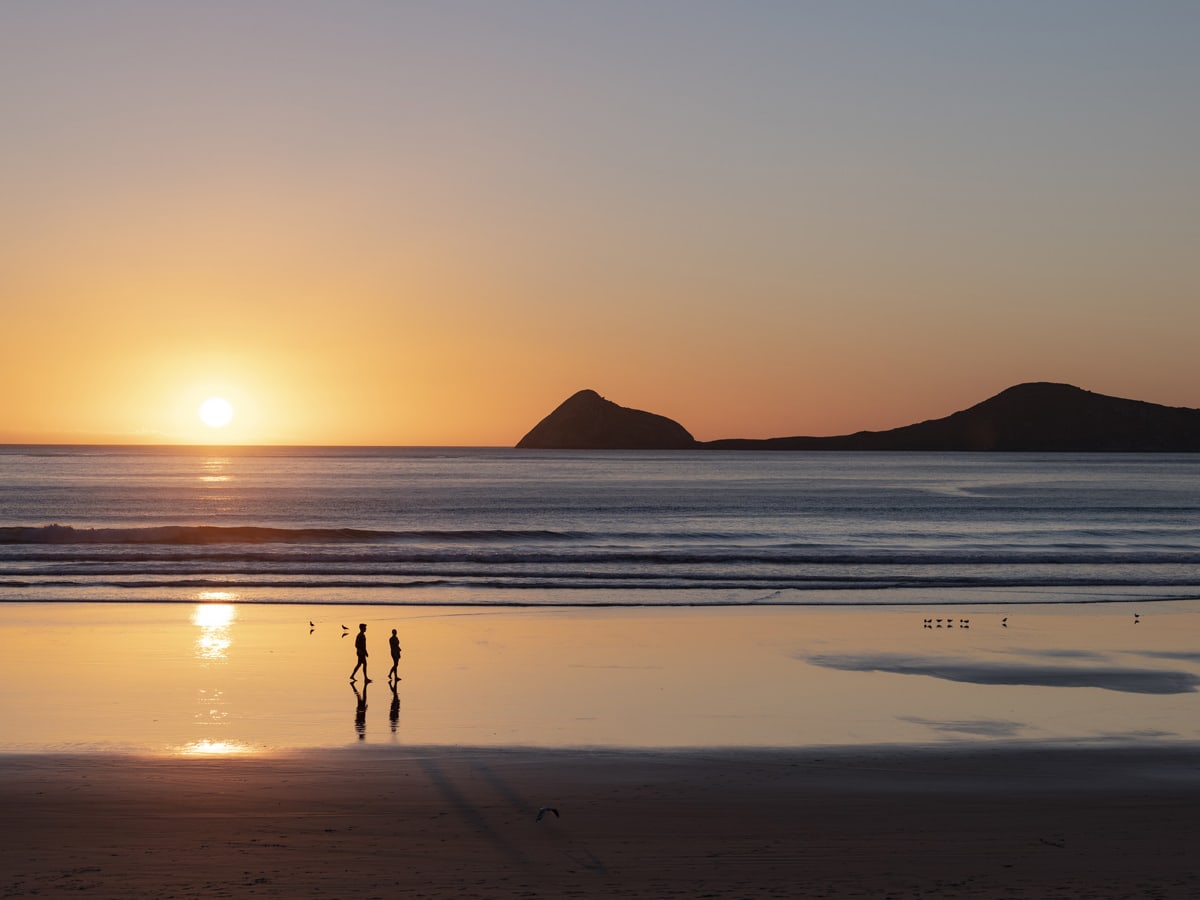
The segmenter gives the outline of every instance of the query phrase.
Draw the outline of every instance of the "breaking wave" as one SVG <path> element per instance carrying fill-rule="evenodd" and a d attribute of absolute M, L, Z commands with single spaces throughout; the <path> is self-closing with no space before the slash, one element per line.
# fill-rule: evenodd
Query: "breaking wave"
<path fill-rule="evenodd" d="M 426 537 L 441 540 L 464 540 L 473 541 L 531 536 L 547 539 L 559 536 L 552 532 L 486 531 L 398 531 L 349 528 L 286 528 L 255 526 L 208 526 L 174 525 L 124 528 L 82 528 L 54 524 L 43 526 L 20 526 L 0 527 L 0 544 L 42 544 L 65 545 L 100 544 L 196 545 L 231 544 L 305 544 L 366 543 Z"/>

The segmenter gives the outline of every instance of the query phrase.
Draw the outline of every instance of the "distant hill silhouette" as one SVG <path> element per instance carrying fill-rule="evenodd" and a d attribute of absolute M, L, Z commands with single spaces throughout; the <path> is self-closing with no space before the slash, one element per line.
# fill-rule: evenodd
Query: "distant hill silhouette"
<path fill-rule="evenodd" d="M 697 443 L 681 425 L 665 417 L 617 406 L 592 391 L 581 391 L 570 398 L 522 439 L 517 447 L 551 449 L 660 449 L 925 451 L 1136 452 L 1200 452 L 1200 410 L 1167 406 L 1097 394 L 1071 385 L 1040 382 L 1017 385 L 968 409 L 943 417 L 889 430 L 830 437 L 788 437 L 765 439 L 728 439 Z"/>
<path fill-rule="evenodd" d="M 698 444 L 689 432 L 671 419 L 644 411 L 626 408 L 605 399 L 593 390 L 581 390 L 570 397 L 534 427 L 516 446 L 528 449 L 693 449 Z"/>

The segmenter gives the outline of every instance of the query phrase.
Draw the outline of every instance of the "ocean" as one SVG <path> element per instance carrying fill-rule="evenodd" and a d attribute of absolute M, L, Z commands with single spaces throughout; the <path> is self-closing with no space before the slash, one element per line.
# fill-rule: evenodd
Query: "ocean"
<path fill-rule="evenodd" d="M 549 452 L 494 448 L 255 448 L 0 446 L 0 602 L 205 602 L 419 606 L 760 606 L 1001 604 L 1145 602 L 1200 598 L 1200 461 L 1195 455 L 684 452 Z"/>

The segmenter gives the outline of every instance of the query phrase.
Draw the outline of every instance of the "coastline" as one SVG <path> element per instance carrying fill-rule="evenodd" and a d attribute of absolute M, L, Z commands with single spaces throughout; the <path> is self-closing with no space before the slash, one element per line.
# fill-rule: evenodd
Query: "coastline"
<path fill-rule="evenodd" d="M 1196 896 L 1200 876 L 1192 862 L 1200 788 L 1196 748 L 842 748 L 637 751 L 454 747 L 361 747 L 253 757 L 175 757 L 33 754 L 0 756 L 0 893 L 7 897 L 76 895 L 137 898 L 220 896 L 293 897 L 373 896 L 458 897 L 971 897 Z"/>

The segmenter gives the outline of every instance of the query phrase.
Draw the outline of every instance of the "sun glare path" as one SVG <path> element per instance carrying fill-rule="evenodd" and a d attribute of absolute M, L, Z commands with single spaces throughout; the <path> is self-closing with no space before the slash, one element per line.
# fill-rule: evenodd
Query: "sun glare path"
<path fill-rule="evenodd" d="M 205 425 L 215 428 L 223 427 L 229 424 L 233 417 L 233 408 L 229 401 L 220 397 L 210 397 L 202 403 L 199 409 L 199 417 Z"/>

